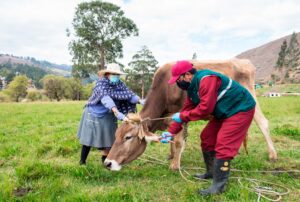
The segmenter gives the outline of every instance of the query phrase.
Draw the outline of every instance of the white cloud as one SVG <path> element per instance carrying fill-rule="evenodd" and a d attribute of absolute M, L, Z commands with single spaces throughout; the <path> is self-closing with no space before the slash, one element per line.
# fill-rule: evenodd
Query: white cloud
<path fill-rule="evenodd" d="M 299 31 L 300 25 L 300 11 L 299 0 L 256 0 L 252 1 L 228 0 L 212 0 L 208 1 L 190 0 L 185 1 L 179 0 L 134 0 L 126 1 L 116 0 L 111 2 L 117 4 L 125 11 L 125 15 L 133 20 L 138 26 L 140 33 L 139 37 L 132 37 L 124 41 L 124 57 L 121 61 L 126 65 L 134 54 L 144 45 L 148 46 L 160 64 L 174 60 L 191 58 L 196 51 L 199 59 L 224 59 L 232 57 L 239 53 L 292 33 L 294 31 Z M 76 5 L 83 1 L 77 0 L 54 1 L 38 0 L 12 0 L 0 2 L 0 25 L 1 29 L 0 36 L 0 52 L 23 56 L 30 56 L 59 63 L 70 63 L 71 57 L 68 52 L 67 45 L 69 40 L 66 36 L 66 27 L 70 28 Z"/>

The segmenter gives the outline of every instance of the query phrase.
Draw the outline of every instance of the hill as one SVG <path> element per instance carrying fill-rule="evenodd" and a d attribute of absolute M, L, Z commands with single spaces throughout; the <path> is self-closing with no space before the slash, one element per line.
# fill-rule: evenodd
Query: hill
<path fill-rule="evenodd" d="M 72 67 L 68 65 L 51 63 L 51 62 L 43 60 L 41 61 L 34 59 L 36 58 L 30 57 L 23 57 L 15 56 L 7 54 L 0 54 L 0 65 L 3 65 L 10 64 L 13 66 L 23 64 L 21 65 L 26 65 L 34 67 L 43 69 L 48 72 L 59 75 L 66 76 L 70 76 L 71 74 Z"/>
<path fill-rule="evenodd" d="M 284 40 L 285 40 L 289 43 L 291 36 L 292 35 L 289 35 L 270 42 L 256 48 L 251 49 L 240 54 L 235 57 L 243 59 L 249 59 L 256 67 L 257 68 L 256 73 L 256 81 L 265 83 L 270 80 L 271 76 L 275 71 L 274 67 L 278 58 L 278 53 L 280 52 L 280 48 Z M 290 77 L 294 78 L 295 82 L 299 81 L 300 83 L 300 73 L 299 69 L 294 71 L 290 72 Z M 297 33 L 297 39 L 299 43 L 300 41 L 300 33 Z"/>

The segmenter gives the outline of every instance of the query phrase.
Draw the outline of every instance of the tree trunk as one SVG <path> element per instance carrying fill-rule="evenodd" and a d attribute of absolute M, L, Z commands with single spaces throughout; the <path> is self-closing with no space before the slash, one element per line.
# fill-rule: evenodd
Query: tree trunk
<path fill-rule="evenodd" d="M 144 70 L 142 73 L 142 99 L 144 99 Z"/>
<path fill-rule="evenodd" d="M 100 70 L 104 69 L 105 61 L 105 53 L 104 49 L 100 47 L 99 52 L 100 59 L 100 63 L 98 67 L 99 71 Z"/>
<path fill-rule="evenodd" d="M 142 80 L 142 99 L 144 99 L 144 80 Z"/>

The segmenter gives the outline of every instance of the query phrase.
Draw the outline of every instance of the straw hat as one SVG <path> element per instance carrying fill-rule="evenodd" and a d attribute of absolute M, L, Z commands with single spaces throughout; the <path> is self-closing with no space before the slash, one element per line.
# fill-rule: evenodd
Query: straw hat
<path fill-rule="evenodd" d="M 101 69 L 98 73 L 99 76 L 103 76 L 107 73 L 122 75 L 124 75 L 127 73 L 122 72 L 120 66 L 118 64 L 114 63 L 111 63 L 106 65 L 106 69 L 102 70 Z"/>

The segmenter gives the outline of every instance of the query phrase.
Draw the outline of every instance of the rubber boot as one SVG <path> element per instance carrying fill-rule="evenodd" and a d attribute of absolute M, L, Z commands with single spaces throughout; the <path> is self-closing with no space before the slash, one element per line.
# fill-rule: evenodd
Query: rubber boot
<path fill-rule="evenodd" d="M 198 173 L 193 176 L 199 179 L 208 179 L 213 178 L 213 169 L 214 163 L 215 151 L 202 151 L 203 156 L 206 167 L 206 173 L 202 174 L 198 174 Z"/>
<path fill-rule="evenodd" d="M 213 183 L 210 188 L 202 190 L 199 190 L 199 194 L 204 195 L 218 194 L 224 192 L 226 183 L 227 183 L 229 177 L 230 169 L 230 160 L 224 160 L 215 158 L 214 162 L 214 166 Z"/>
<path fill-rule="evenodd" d="M 81 156 L 81 158 L 79 164 L 81 165 L 85 165 L 86 164 L 86 160 L 88 155 L 90 151 L 90 149 L 91 147 L 84 145 L 82 145 Z"/>

